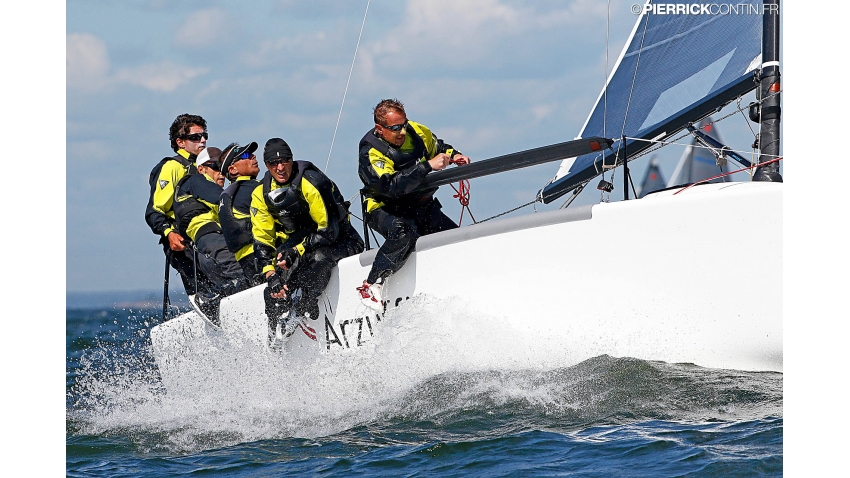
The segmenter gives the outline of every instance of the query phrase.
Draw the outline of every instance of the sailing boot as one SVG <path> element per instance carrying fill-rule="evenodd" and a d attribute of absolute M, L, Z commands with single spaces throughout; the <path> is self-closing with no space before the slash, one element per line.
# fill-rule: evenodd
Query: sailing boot
<path fill-rule="evenodd" d="M 362 303 L 367 307 L 377 312 L 383 311 L 383 308 L 382 279 L 378 279 L 373 285 L 364 280 L 363 285 L 355 289 L 360 293 Z"/>
<path fill-rule="evenodd" d="M 194 297 L 199 309 L 206 317 L 210 322 L 217 326 L 220 326 L 219 314 L 220 308 L 221 295 L 211 291 L 199 291 Z"/>

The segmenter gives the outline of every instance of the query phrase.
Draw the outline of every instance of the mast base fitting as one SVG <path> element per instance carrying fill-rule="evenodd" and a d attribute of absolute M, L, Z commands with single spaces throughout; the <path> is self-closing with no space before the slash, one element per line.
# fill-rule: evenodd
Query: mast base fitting
<path fill-rule="evenodd" d="M 782 183 L 783 179 L 778 171 L 769 171 L 764 168 L 759 168 L 753 178 L 753 181 L 770 182 L 775 182 Z"/>

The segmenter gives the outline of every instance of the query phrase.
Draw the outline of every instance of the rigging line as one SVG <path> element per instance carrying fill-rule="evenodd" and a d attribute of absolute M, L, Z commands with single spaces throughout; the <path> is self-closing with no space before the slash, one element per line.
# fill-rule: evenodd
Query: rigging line
<path fill-rule="evenodd" d="M 750 124 L 750 122 L 748 119 L 747 114 L 746 116 L 741 108 L 741 103 L 742 97 L 738 97 L 736 104 L 737 104 L 737 109 L 741 114 L 744 118 L 747 125 L 754 137 L 758 137 L 757 136 L 755 132 Z"/>
<path fill-rule="evenodd" d="M 716 149 L 705 146 L 690 144 L 664 141 L 630 137 L 626 137 L 626 139 L 630 139 L 640 141 L 655 143 L 659 143 L 665 146 L 670 145 L 691 146 L 706 149 L 713 151 Z M 730 151 L 741 154 L 750 154 L 753 152 L 751 151 L 736 150 L 730 149 L 725 149 L 725 151 Z M 780 157 L 780 155 L 765 155 L 768 156 Z M 686 136 L 686 135 L 680 137 L 679 139 Z"/>
<path fill-rule="evenodd" d="M 536 198 L 532 201 L 512 209 L 504 212 L 482 220 L 477 222 L 476 224 L 479 224 L 504 215 L 516 211 L 520 209 L 528 206 L 537 202 L 539 200 Z"/>
<path fill-rule="evenodd" d="M 602 136 L 606 138 L 607 116 L 607 83 L 608 73 L 609 51 L 610 11 L 610 0 L 608 0 L 606 14 L 606 30 L 605 53 L 605 72 L 603 80 L 603 132 Z"/>
<path fill-rule="evenodd" d="M 678 194 L 696 185 L 708 182 L 714 179 L 730 175 L 736 173 L 761 167 L 782 160 L 783 158 L 781 155 L 771 160 L 758 164 L 752 164 L 751 166 L 742 168 L 738 170 L 724 173 L 708 178 L 703 179 L 699 181 L 693 183 L 672 194 L 674 195 Z"/>
<path fill-rule="evenodd" d="M 632 191 L 633 194 L 636 199 L 638 198 L 631 174 L 630 171 L 627 175 L 627 178 L 630 185 L 631 185 Z"/>
<path fill-rule="evenodd" d="M 646 32 L 648 25 L 649 17 L 647 16 L 645 21 L 637 58 L 632 81 L 630 87 L 629 94 L 624 116 L 623 124 L 620 137 L 624 137 L 630 105 L 633 94 L 633 90 L 641 56 Z M 621 143 L 618 147 L 617 153 L 619 153 L 620 148 L 624 146 Z M 624 163 L 629 159 L 624 157 Z M 616 155 L 615 158 L 615 162 L 614 167 L 616 167 Z"/>
<path fill-rule="evenodd" d="M 681 145 L 678 141 L 690 135 L 690 132 L 683 130 L 685 132 L 671 141 L 653 141 L 660 144 L 651 147 L 647 150 L 633 156 L 632 159 L 634 160 L 657 151 L 668 144 L 674 144 Z M 739 113 L 744 114 L 743 110 L 739 109 L 721 117 L 715 119 L 709 124 L 717 124 Z M 745 116 L 745 121 L 755 137 L 755 133 L 750 125 L 748 118 Z M 741 97 L 739 97 L 738 101 L 740 104 Z M 640 139 L 643 141 L 649 141 L 651 140 Z M 746 153 L 752 155 L 752 151 Z M 597 174 L 601 173 L 597 170 Z"/>
<path fill-rule="evenodd" d="M 339 125 L 343 109 L 355 63 L 357 54 L 365 25 L 365 22 L 367 17 L 369 5 L 372 0 L 367 0 L 367 4 L 356 46 L 346 85 L 335 128 L 325 168 L 324 168 L 323 172 L 327 173 L 328 166 Z"/>
<path fill-rule="evenodd" d="M 587 182 L 586 182 L 579 185 L 573 190 L 573 194 L 571 198 L 567 199 L 558 209 L 565 209 L 570 206 L 573 201 L 574 201 L 587 185 Z"/>

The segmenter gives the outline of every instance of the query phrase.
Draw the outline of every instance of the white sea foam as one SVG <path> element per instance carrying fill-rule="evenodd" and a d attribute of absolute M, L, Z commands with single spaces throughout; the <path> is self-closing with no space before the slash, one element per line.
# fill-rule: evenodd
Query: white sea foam
<path fill-rule="evenodd" d="M 406 393 L 427 379 L 444 373 L 548 368 L 569 366 L 575 363 L 569 352 L 557 346 L 556 337 L 536 337 L 531 327 L 518 329 L 502 318 L 483 316 L 461 298 L 440 300 L 419 295 L 390 311 L 376 327 L 373 342 L 348 353 L 322 355 L 312 361 L 296 362 L 252 344 L 222 340 L 199 340 L 184 352 L 176 374 L 169 374 L 164 391 L 150 370 L 130 374 L 114 373 L 89 377 L 86 385 L 89 395 L 98 397 L 90 419 L 97 428 L 136 427 L 166 431 L 191 430 L 189 434 L 236 434 L 240 441 L 287 436 L 316 436 L 330 434 L 395 413 Z M 539 394 L 540 390 L 528 392 L 517 388 L 501 390 L 506 394 Z"/>

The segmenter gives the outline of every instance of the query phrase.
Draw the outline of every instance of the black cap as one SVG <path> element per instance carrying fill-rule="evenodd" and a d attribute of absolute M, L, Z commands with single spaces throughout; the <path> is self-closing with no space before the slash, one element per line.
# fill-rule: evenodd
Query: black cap
<path fill-rule="evenodd" d="M 263 157 L 265 162 L 278 160 L 281 159 L 292 159 L 293 155 L 289 146 L 282 138 L 271 138 L 265 144 Z"/>
<path fill-rule="evenodd" d="M 246 152 L 251 153 L 255 152 L 258 148 L 258 143 L 252 142 L 245 146 L 241 146 L 237 143 L 232 143 L 225 149 L 225 153 L 222 157 L 221 162 L 221 168 L 223 172 L 226 172 L 231 164 L 235 162 L 239 156 Z"/>

